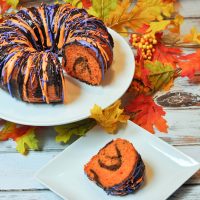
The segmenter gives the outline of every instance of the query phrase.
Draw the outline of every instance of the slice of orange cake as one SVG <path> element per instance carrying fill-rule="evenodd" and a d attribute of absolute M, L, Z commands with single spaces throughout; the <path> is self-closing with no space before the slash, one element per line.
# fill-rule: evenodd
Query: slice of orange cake
<path fill-rule="evenodd" d="M 145 167 L 140 155 L 137 152 L 132 144 L 128 141 L 124 139 L 117 139 L 110 142 L 106 145 L 99 151 L 97 155 L 93 156 L 91 160 L 85 165 L 84 170 L 90 180 L 94 181 L 97 185 L 104 189 L 108 194 L 114 195 L 118 195 L 122 196 L 127 194 L 132 193 L 139 188 L 142 183 L 144 179 L 144 175 Z"/>

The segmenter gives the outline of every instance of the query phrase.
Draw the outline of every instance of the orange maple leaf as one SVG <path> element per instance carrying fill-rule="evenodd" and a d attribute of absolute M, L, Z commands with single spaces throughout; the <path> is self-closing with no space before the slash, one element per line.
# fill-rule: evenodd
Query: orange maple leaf
<path fill-rule="evenodd" d="M 181 56 L 182 52 L 183 51 L 179 48 L 171 47 L 169 47 L 161 43 L 161 36 L 157 34 L 157 39 L 158 43 L 154 46 L 155 50 L 152 57 L 152 61 L 160 61 L 162 63 L 167 64 L 171 64 L 175 69 L 178 62 L 179 64 L 179 56 Z"/>
<path fill-rule="evenodd" d="M 148 131 L 152 133 L 156 133 L 154 131 L 154 127 L 156 127 L 159 131 L 167 133 L 168 126 L 166 120 L 162 117 L 166 114 L 162 107 L 157 105 L 154 101 L 152 97 L 153 96 L 149 96 L 141 95 L 137 97 L 130 103 L 130 104 L 125 107 L 125 110 L 128 114 L 133 116 L 134 117 L 130 120 L 142 127 Z"/>
<path fill-rule="evenodd" d="M 0 141 L 5 141 L 9 139 L 11 139 L 15 140 L 28 132 L 28 130 L 32 129 L 34 127 L 28 126 L 23 126 L 17 127 L 17 125 L 15 123 L 7 122 L 4 124 L 4 128 L 0 131 Z"/>
<path fill-rule="evenodd" d="M 0 0 L 0 15 L 2 15 L 12 6 L 8 4 L 6 0 Z"/>
<path fill-rule="evenodd" d="M 181 74 L 182 77 L 185 77 L 186 76 L 191 79 L 194 78 L 196 72 L 200 72 L 200 50 L 195 51 L 197 52 L 187 55 L 181 56 L 180 59 L 178 66 L 182 69 Z"/>
<path fill-rule="evenodd" d="M 141 49 L 137 49 L 136 64 L 136 66 L 134 78 L 138 79 L 138 80 L 142 81 L 145 86 L 149 86 L 150 84 L 148 77 L 149 73 L 149 70 L 148 69 L 144 67 L 144 60 L 141 53 Z"/>

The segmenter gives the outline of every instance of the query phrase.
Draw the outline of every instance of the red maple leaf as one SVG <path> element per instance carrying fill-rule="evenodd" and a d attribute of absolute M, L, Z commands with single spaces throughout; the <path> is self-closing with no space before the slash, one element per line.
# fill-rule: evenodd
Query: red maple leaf
<path fill-rule="evenodd" d="M 4 14 L 11 6 L 9 4 L 8 5 L 6 0 L 0 0 L 0 14 Z"/>
<path fill-rule="evenodd" d="M 136 32 L 142 34 L 146 34 L 146 32 L 149 28 L 151 26 L 147 24 L 143 24 L 142 27 L 136 29 Z"/>
<path fill-rule="evenodd" d="M 82 0 L 83 6 L 86 10 L 87 9 L 91 7 L 92 5 L 92 1 L 90 0 Z"/>
<path fill-rule="evenodd" d="M 186 76 L 190 78 L 190 79 L 194 78 L 196 72 L 200 72 L 200 50 L 195 51 L 197 52 L 187 55 L 181 56 L 180 59 L 179 64 L 178 64 L 181 69 L 182 69 L 181 74 L 182 77 L 185 77 Z"/>
<path fill-rule="evenodd" d="M 23 126 L 17 127 L 17 125 L 13 123 L 9 122 L 7 122 L 4 124 L 4 128 L 0 131 L 0 141 L 5 141 L 9 139 L 11 139 L 15 140 L 25 134 L 32 128 L 34 127 L 28 126 Z"/>
<path fill-rule="evenodd" d="M 160 61 L 162 63 L 167 64 L 171 64 L 175 69 L 176 67 L 176 66 L 179 61 L 179 56 L 181 56 L 182 52 L 183 51 L 179 48 L 171 47 L 165 46 L 167 45 L 162 44 L 161 40 L 162 38 L 162 33 L 157 33 L 156 36 L 156 38 L 158 42 L 154 47 L 155 51 L 153 54 L 152 59 L 152 61 Z"/>
<path fill-rule="evenodd" d="M 142 127 L 148 131 L 152 133 L 154 133 L 154 127 L 156 127 L 159 131 L 167 133 L 167 130 L 168 126 L 166 120 L 162 117 L 166 114 L 162 107 L 157 105 L 154 101 L 152 97 L 153 96 L 149 96 L 141 95 L 137 97 L 130 103 L 130 104 L 125 107 L 125 111 L 129 114 L 134 114 L 132 121 Z"/>

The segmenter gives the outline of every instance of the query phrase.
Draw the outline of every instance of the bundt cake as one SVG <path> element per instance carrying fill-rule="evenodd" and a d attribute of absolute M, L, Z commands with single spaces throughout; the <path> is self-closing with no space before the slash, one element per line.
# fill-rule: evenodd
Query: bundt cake
<path fill-rule="evenodd" d="M 133 192 L 139 188 L 142 183 L 144 179 L 144 175 L 145 167 L 140 155 L 137 152 L 131 143 L 124 139 L 117 139 L 110 142 L 104 147 L 99 151 L 97 155 L 93 156 L 91 160 L 85 165 L 84 170 L 90 180 L 94 181 L 97 185 L 104 189 L 108 194 L 115 195 L 123 196 Z"/>
<path fill-rule="evenodd" d="M 63 69 L 70 75 L 82 81 L 92 85 L 99 85 L 105 73 L 112 63 L 113 57 L 113 40 L 102 21 L 90 15 L 83 9 L 79 9 L 74 7 L 69 4 L 63 4 L 47 5 L 43 4 L 39 7 L 23 8 L 18 12 L 10 16 L 0 24 L 0 87 L 9 92 L 12 96 L 31 103 L 47 103 L 66 102 L 65 78 L 63 74 Z M 62 56 L 62 63 L 59 62 L 58 56 Z"/>

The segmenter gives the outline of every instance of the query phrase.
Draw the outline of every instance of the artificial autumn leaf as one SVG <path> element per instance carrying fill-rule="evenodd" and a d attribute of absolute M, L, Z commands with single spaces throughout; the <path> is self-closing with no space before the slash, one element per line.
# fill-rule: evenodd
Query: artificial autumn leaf
<path fill-rule="evenodd" d="M 164 89 L 162 90 L 166 92 L 169 91 L 174 85 L 174 78 L 172 78 L 168 83 L 164 85 L 162 89 Z"/>
<path fill-rule="evenodd" d="M 37 150 L 39 149 L 38 145 L 38 141 L 35 137 L 35 130 L 34 128 L 30 128 L 25 134 L 20 137 L 19 136 L 16 140 L 16 144 L 17 144 L 16 148 L 18 152 L 25 155 L 25 153 L 26 155 L 29 149 L 33 150 Z"/>
<path fill-rule="evenodd" d="M 165 3 L 174 3 L 178 0 L 161 0 Z"/>
<path fill-rule="evenodd" d="M 164 20 L 160 21 L 156 21 L 152 22 L 149 23 L 149 27 L 146 32 L 149 32 L 147 33 L 151 32 L 151 34 L 154 34 L 161 31 L 165 30 L 167 26 L 171 23 L 171 20 Z"/>
<path fill-rule="evenodd" d="M 82 0 L 83 7 L 86 9 L 90 8 L 92 5 L 92 0 Z"/>
<path fill-rule="evenodd" d="M 132 81 L 130 86 L 128 90 L 128 93 L 131 93 L 135 95 L 133 96 L 137 96 L 143 94 L 147 95 L 152 93 L 152 91 L 150 87 L 149 86 L 145 86 L 143 82 L 141 81 L 143 80 L 139 80 L 135 78 L 132 80 Z"/>
<path fill-rule="evenodd" d="M 155 52 L 154 52 L 152 57 L 152 61 L 160 61 L 162 63 L 169 64 L 173 66 L 175 69 L 176 67 L 176 66 L 179 61 L 179 56 L 181 56 L 182 52 L 183 51 L 179 48 L 173 47 L 169 47 L 165 45 L 160 42 L 157 43 L 159 44 L 156 44 L 154 48 L 155 48 Z"/>
<path fill-rule="evenodd" d="M 200 32 L 197 32 L 199 31 L 195 28 L 197 27 L 193 27 L 190 31 L 190 33 L 184 36 L 183 39 L 184 42 L 187 43 L 193 42 L 194 43 L 200 44 Z"/>
<path fill-rule="evenodd" d="M 18 126 L 14 123 L 10 122 L 6 122 L 3 127 L 3 128 L 0 132 L 0 141 L 5 141 L 9 139 L 11 139 L 15 140 L 19 137 L 20 137 L 26 133 L 31 127 L 27 126 L 22 126 L 16 127 Z"/>
<path fill-rule="evenodd" d="M 90 110 L 91 114 L 90 118 L 92 118 L 96 120 L 98 124 L 104 128 L 108 133 L 112 133 L 113 134 L 116 130 L 119 123 L 127 123 L 127 121 L 129 118 L 129 116 L 124 114 L 124 109 L 122 109 L 120 108 L 121 104 L 121 100 L 119 100 L 107 108 L 103 110 L 102 109 L 102 108 L 97 105 L 93 105 L 95 106 Z"/>
<path fill-rule="evenodd" d="M 11 6 L 13 7 L 11 8 L 16 8 L 19 3 L 19 0 L 6 0 L 7 4 Z"/>
<path fill-rule="evenodd" d="M 173 3 L 165 3 L 160 0 L 138 0 L 135 6 L 132 9 L 132 1 L 128 0 L 122 0 L 118 5 L 115 11 L 111 12 L 109 18 L 105 20 L 106 25 L 119 32 L 124 30 L 124 28 L 128 28 L 134 30 L 135 30 L 143 26 L 143 24 L 147 24 L 152 21 L 155 20 L 162 20 L 163 16 L 170 17 L 174 10 L 173 5 Z"/>
<path fill-rule="evenodd" d="M 7 122 L 5 120 L 1 119 L 0 120 L 0 125 L 3 125 Z"/>
<path fill-rule="evenodd" d="M 56 125 L 55 130 L 58 134 L 56 137 L 56 142 L 60 142 L 67 143 L 70 139 L 72 135 L 83 136 L 91 129 L 97 124 L 95 120 L 93 119 L 86 119 L 78 122 L 72 123 L 65 125 L 57 126 Z"/>
<path fill-rule="evenodd" d="M 181 25 L 184 21 L 184 17 L 178 14 L 176 15 L 174 20 L 171 20 L 170 27 L 169 25 L 168 30 L 170 30 L 171 33 L 176 33 L 180 35 L 180 29 Z"/>
<path fill-rule="evenodd" d="M 195 51 L 197 52 L 188 55 L 182 56 L 180 58 L 180 62 L 179 60 L 178 66 L 182 69 L 181 74 L 182 77 L 185 77 L 186 76 L 191 79 L 194 78 L 196 72 L 200 72 L 200 50 Z"/>
<path fill-rule="evenodd" d="M 153 91 L 154 92 L 155 92 L 161 89 L 167 85 L 170 81 L 170 80 L 174 80 L 173 79 L 175 72 L 174 68 L 170 65 L 168 64 L 164 64 L 158 61 L 155 62 L 147 61 L 145 63 L 145 69 L 146 67 L 149 71 L 149 73 L 148 78 L 151 84 L 150 87 Z"/>
<path fill-rule="evenodd" d="M 163 117 L 165 114 L 165 112 L 162 107 L 157 105 L 154 101 L 152 97 L 153 96 L 149 96 L 141 95 L 137 97 L 125 107 L 125 111 L 130 115 L 132 115 L 131 120 L 132 121 L 142 127 L 148 131 L 152 133 L 156 133 L 154 131 L 154 127 L 156 127 L 159 131 L 167 133 L 167 130 L 168 126 L 166 121 Z"/>
<path fill-rule="evenodd" d="M 144 67 L 144 60 L 142 56 L 141 55 L 141 51 L 139 48 L 138 50 L 137 54 L 138 53 L 136 57 L 136 62 L 135 73 L 134 78 L 135 78 L 143 82 L 144 86 L 149 86 L 150 83 L 148 78 L 149 72 L 149 70 L 148 69 Z"/>
<path fill-rule="evenodd" d="M 11 6 L 7 4 L 6 0 L 0 0 L 0 23 L 2 21 L 3 15 L 10 7 Z"/>
<path fill-rule="evenodd" d="M 87 10 L 89 14 L 91 14 L 103 20 L 103 21 L 107 18 L 109 17 L 111 11 L 115 10 L 117 6 L 118 0 L 111 0 L 113 1 L 107 0 L 92 0 L 92 7 L 88 10 Z"/>
<path fill-rule="evenodd" d="M 82 1 L 78 0 L 62 0 L 63 2 L 68 3 L 69 3 L 75 7 L 80 8 L 84 7 L 83 6 Z M 59 2 L 58 1 L 58 3 L 59 3 Z"/>

